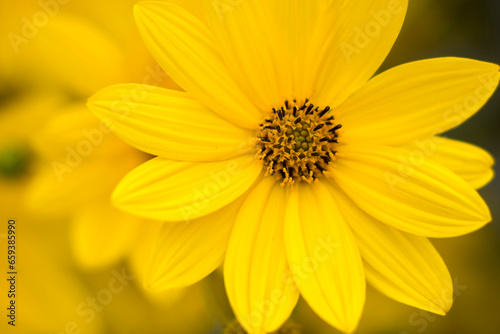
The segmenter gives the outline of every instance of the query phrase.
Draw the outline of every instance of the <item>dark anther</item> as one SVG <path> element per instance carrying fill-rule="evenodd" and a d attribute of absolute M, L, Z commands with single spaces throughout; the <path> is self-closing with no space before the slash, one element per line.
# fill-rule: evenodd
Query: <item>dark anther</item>
<path fill-rule="evenodd" d="M 331 143 L 338 143 L 338 140 L 336 139 L 328 139 L 328 142 Z"/>
<path fill-rule="evenodd" d="M 324 126 L 324 124 L 320 124 L 316 126 L 313 130 L 314 131 L 316 131 L 320 129 Z"/>
<path fill-rule="evenodd" d="M 334 131 L 339 129 L 342 128 L 342 124 L 340 124 L 336 125 L 333 129 Z"/>
<path fill-rule="evenodd" d="M 286 109 L 288 110 L 289 108 L 289 102 L 287 99 L 285 102 Z"/>
<path fill-rule="evenodd" d="M 316 152 L 315 152 L 310 155 L 314 156 L 320 156 L 320 153 Z"/>
<path fill-rule="evenodd" d="M 325 162 L 327 165 L 330 161 L 331 163 L 331 158 L 327 156 L 321 156 L 321 157 Z"/>
<path fill-rule="evenodd" d="M 334 124 L 333 123 L 329 121 L 328 121 L 323 124 L 328 125 L 330 126 Z"/>
<path fill-rule="evenodd" d="M 276 125 L 276 130 L 277 128 L 278 133 L 281 133 L 281 127 L 278 125 Z"/>
<path fill-rule="evenodd" d="M 271 142 L 271 140 L 267 137 L 259 137 L 259 139 L 260 139 L 264 142 Z"/>
<path fill-rule="evenodd" d="M 274 108 L 272 108 L 273 113 L 275 113 L 276 115 L 277 111 L 275 108 Z"/>
<path fill-rule="evenodd" d="M 331 116 L 329 117 L 325 120 L 330 121 L 334 120 L 334 116 Z"/>
<path fill-rule="evenodd" d="M 325 170 L 319 163 L 315 163 L 315 166 L 322 172 L 326 171 Z"/>
<path fill-rule="evenodd" d="M 297 112 L 298 110 L 296 106 L 294 106 L 293 109 L 293 116 L 296 117 L 297 117 Z"/>
<path fill-rule="evenodd" d="M 311 114 L 311 111 L 314 107 L 313 103 L 312 105 L 311 103 L 307 109 L 306 114 L 307 116 L 310 112 Z"/>
<path fill-rule="evenodd" d="M 298 118 L 294 121 L 294 124 L 297 124 L 301 122 L 302 120 L 300 117 Z"/>
<path fill-rule="evenodd" d="M 320 142 L 324 142 L 329 140 L 329 138 L 327 137 L 323 137 L 325 138 L 322 138 L 318 141 Z"/>
<path fill-rule="evenodd" d="M 321 117 L 327 113 L 330 109 L 330 108 L 328 105 L 322 112 L 317 115 L 320 117 Z"/>
<path fill-rule="evenodd" d="M 278 110 L 278 117 L 281 119 L 279 120 L 283 120 L 284 115 L 284 111 L 282 110 L 283 108 L 280 110 Z"/>

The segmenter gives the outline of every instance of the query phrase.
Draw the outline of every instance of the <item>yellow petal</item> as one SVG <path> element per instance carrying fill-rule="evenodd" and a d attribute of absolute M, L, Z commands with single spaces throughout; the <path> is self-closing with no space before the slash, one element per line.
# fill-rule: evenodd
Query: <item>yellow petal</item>
<path fill-rule="evenodd" d="M 286 189 L 282 187 L 272 178 L 264 178 L 251 192 L 246 199 L 237 217 L 230 239 L 224 266 L 224 275 L 227 295 L 238 320 L 249 333 L 259 334 L 273 332 L 279 328 L 288 318 L 298 299 L 299 292 L 290 274 L 284 248 L 283 229 L 287 194 Z"/>
<path fill-rule="evenodd" d="M 111 86 L 90 97 L 88 107 L 107 124 L 121 138 L 138 149 L 154 155 L 176 160 L 195 161 L 203 161 L 224 160 L 243 153 L 247 150 L 252 133 L 230 123 L 214 113 L 185 93 L 152 86 L 133 84 Z"/>
<path fill-rule="evenodd" d="M 135 10 L 136 21 L 144 41 L 155 58 L 166 72 L 170 76 L 184 89 L 190 94 L 218 114 L 233 123 L 248 128 L 253 129 L 261 119 L 260 112 L 252 105 L 238 88 L 228 71 L 222 59 L 208 28 L 194 16 L 178 6 L 164 2 L 147 1 L 136 5 Z"/>
<path fill-rule="evenodd" d="M 107 202 L 103 199 L 102 203 L 86 206 L 77 214 L 73 223 L 71 233 L 72 244 L 75 256 L 81 266 L 92 269 L 109 267 L 121 260 L 132 245 L 133 239 L 138 230 L 140 220 L 111 207 L 111 203 Z"/>
<path fill-rule="evenodd" d="M 339 206 L 342 210 L 344 216 L 355 236 L 364 263 L 367 280 L 376 288 L 391 298 L 403 303 L 432 312 L 444 315 L 451 307 L 453 300 L 453 284 L 449 273 L 443 260 L 427 238 L 402 232 L 376 220 L 364 212 L 345 195 L 337 186 L 333 185 L 330 189 Z"/>
<path fill-rule="evenodd" d="M 260 0 L 230 1 L 220 1 L 206 0 L 206 6 L 210 26 L 219 45 L 225 62 L 242 90 L 259 109 L 270 111 L 272 107 L 281 106 L 285 97 L 291 97 L 291 76 L 289 54 L 285 51 L 289 47 L 285 44 L 269 2 Z"/>
<path fill-rule="evenodd" d="M 343 154 L 335 163 L 337 167 L 331 170 L 334 175 L 334 179 L 353 201 L 374 218 L 406 232 L 429 237 L 449 237 L 461 235 L 477 230 L 491 220 L 488 206 L 476 191 L 462 179 L 446 168 L 421 155 L 406 150 L 382 146 L 345 145 L 339 148 Z"/>
<path fill-rule="evenodd" d="M 347 1 L 330 1 L 310 44 L 308 57 L 309 71 L 314 72 L 313 81 L 308 85 L 313 89 L 312 100 L 316 104 L 334 107 L 338 105 L 370 79 L 385 59 L 400 32 L 406 13 L 409 1 L 379 0 L 365 0 L 359 1 L 349 0 Z"/>
<path fill-rule="evenodd" d="M 164 223 L 160 221 L 148 221 L 141 226 L 141 232 L 140 237 L 136 239 L 136 242 L 130 250 L 129 262 L 134 275 L 137 277 L 138 285 L 149 295 L 160 295 L 157 293 L 153 292 L 146 288 L 146 276 L 150 267 L 150 264 L 153 253 L 152 254 L 154 244 L 158 234 Z"/>
<path fill-rule="evenodd" d="M 205 7 L 203 4 L 203 0 L 192 0 L 188 1 L 184 0 L 165 0 L 170 3 L 174 4 L 185 9 L 195 16 L 198 19 L 202 22 L 207 25 L 208 23 Z"/>
<path fill-rule="evenodd" d="M 495 161 L 493 157 L 486 151 L 478 147 L 471 144 L 437 136 L 415 141 L 405 146 L 406 149 L 411 150 L 419 154 L 423 153 L 434 161 L 448 168 L 470 184 L 473 188 L 478 189 L 490 182 L 494 175 L 493 166 Z"/>
<path fill-rule="evenodd" d="M 440 58 L 419 61 L 398 66 L 375 77 L 337 109 L 339 120 L 344 126 L 345 132 L 342 141 L 349 142 L 391 145 L 403 145 L 416 139 L 428 137 L 441 133 L 459 125 L 478 111 L 486 102 L 495 90 L 500 79 L 499 66 L 494 64 L 467 59 L 453 58 Z"/>
<path fill-rule="evenodd" d="M 290 70 L 292 78 L 292 86 L 293 96 L 299 100 L 302 100 L 309 97 L 310 91 L 309 87 L 305 87 L 306 82 L 312 82 L 313 78 L 310 77 L 312 74 L 309 68 L 310 64 L 307 61 L 307 53 L 310 49 L 311 40 L 317 26 L 319 25 L 321 16 L 326 11 L 326 1 L 321 0 L 317 1 L 289 0 L 271 0 L 270 3 L 273 8 L 279 28 L 285 42 L 286 51 L 280 50 L 281 56 L 286 56 L 290 58 Z"/>
<path fill-rule="evenodd" d="M 127 175 L 116 188 L 113 197 L 115 205 L 128 212 L 152 219 L 167 221 L 187 221 L 207 215 L 216 211 L 235 200 L 248 190 L 259 176 L 262 166 L 254 162 L 253 155 L 244 155 L 233 159 L 218 162 L 200 163 L 173 161 L 161 158 L 155 158 L 143 164 Z"/>
<path fill-rule="evenodd" d="M 322 183 L 307 185 L 300 183 L 292 194 L 290 201 L 287 208 L 285 230 L 285 241 L 287 256 L 293 275 L 303 297 L 314 311 L 324 320 L 336 328 L 347 333 L 353 332 L 356 328 L 360 318 L 365 300 L 365 276 L 360 254 L 355 240 L 341 212 L 341 207 L 337 206 L 328 188 Z"/>
<path fill-rule="evenodd" d="M 145 277 L 145 285 L 148 289 L 156 292 L 171 289 L 181 288 L 194 284 L 208 275 L 222 264 L 235 218 L 241 206 L 242 199 L 238 199 L 225 207 L 211 214 L 194 220 L 188 223 L 181 222 L 175 223 L 168 222 L 163 224 L 152 243 L 152 255 L 148 265 L 147 273 Z"/>

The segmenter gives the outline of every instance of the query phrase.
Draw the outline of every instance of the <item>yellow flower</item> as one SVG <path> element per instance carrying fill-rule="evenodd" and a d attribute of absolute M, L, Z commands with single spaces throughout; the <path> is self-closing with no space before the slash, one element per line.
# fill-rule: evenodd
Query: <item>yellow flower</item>
<path fill-rule="evenodd" d="M 493 158 L 478 147 L 437 136 L 465 121 L 484 105 L 496 88 L 500 77 L 498 65 L 466 59 L 444 58 L 419 61 L 399 66 L 372 78 L 389 52 L 401 28 L 409 1 L 386 0 L 366 1 L 208 1 L 206 7 L 208 26 L 183 8 L 164 2 L 143 2 L 134 8 L 138 26 L 153 56 L 186 93 L 141 85 L 119 85 L 102 90 L 89 100 L 89 108 L 101 118 L 111 119 L 116 134 L 140 150 L 158 156 L 129 173 L 116 188 L 112 199 L 119 208 L 144 217 L 173 222 L 164 224 L 155 240 L 146 278 L 150 289 L 161 290 L 185 286 L 202 279 L 224 261 L 225 288 L 238 320 L 248 333 L 268 333 L 277 330 L 291 314 L 300 293 L 316 313 L 333 326 L 347 333 L 356 329 L 365 300 L 365 281 L 395 300 L 442 315 L 451 308 L 453 292 L 450 276 L 442 259 L 426 237 L 452 237 L 475 231 L 491 220 L 488 207 L 473 187 L 482 186 L 492 178 Z"/>
<path fill-rule="evenodd" d="M 109 198 L 113 188 L 124 175 L 147 160 L 147 156 L 127 145 L 111 133 L 108 128 L 91 114 L 82 103 L 75 103 L 58 109 L 58 116 L 52 118 L 39 128 L 32 141 L 35 152 L 41 159 L 41 167 L 34 176 L 27 191 L 26 200 L 29 209 L 44 217 L 64 217 L 66 223 L 70 224 L 71 242 L 77 263 L 85 268 L 106 268 L 120 260 L 128 253 L 141 219 L 125 213 L 112 207 Z M 109 167 L 117 161 L 121 163 L 110 172 Z"/>
<path fill-rule="evenodd" d="M 66 101 L 60 93 L 48 90 L 38 92 L 24 93 L 0 102 L 0 211 L 3 219 L 8 219 L 25 209 L 23 205 L 23 197 L 31 177 L 39 171 L 40 167 L 30 144 L 30 139 L 38 124 L 51 115 L 53 110 Z"/>

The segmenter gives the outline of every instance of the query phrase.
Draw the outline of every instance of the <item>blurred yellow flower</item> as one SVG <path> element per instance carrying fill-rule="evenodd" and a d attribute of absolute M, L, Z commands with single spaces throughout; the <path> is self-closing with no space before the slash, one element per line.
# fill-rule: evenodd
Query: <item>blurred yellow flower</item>
<path fill-rule="evenodd" d="M 110 202 L 110 192 L 123 175 L 148 159 L 147 155 L 125 144 L 110 132 L 106 125 L 89 112 L 82 97 L 114 82 L 135 81 L 172 88 L 177 87 L 154 61 L 140 39 L 131 11 L 135 0 L 115 1 L 76 1 L 49 0 L 32 2 L 22 1 L 0 4 L 1 34 L 7 37 L 1 40 L 0 70 L 0 216 L 4 222 L 15 217 L 19 227 L 19 294 L 16 298 L 18 317 L 15 327 L 2 323 L 0 333 L 35 333 L 164 333 L 166 329 L 185 334 L 205 333 L 212 320 L 207 304 L 202 297 L 205 292 L 203 286 L 147 296 L 137 275 L 144 270 L 139 263 L 134 263 L 131 268 L 116 265 L 129 256 L 134 246 L 141 247 L 141 234 L 158 227 L 159 223 L 149 222 L 113 208 Z M 4 234 L 0 231 L 1 254 L 7 254 Z M 8 291 L 7 280 L 2 280 L 1 291 Z M 8 305 L 10 301 L 4 293 L 1 305 Z M 173 316 L 163 317 L 167 311 Z"/>
<path fill-rule="evenodd" d="M 111 119 L 115 133 L 136 148 L 157 156 L 124 177 L 113 195 L 114 203 L 124 210 L 148 218 L 176 222 L 164 225 L 155 240 L 146 279 L 151 289 L 159 290 L 184 286 L 200 280 L 223 262 L 227 294 L 238 320 L 248 333 L 269 333 L 279 328 L 294 308 L 300 293 L 314 311 L 332 326 L 347 333 L 356 329 L 365 301 L 365 279 L 392 299 L 439 314 L 446 314 L 453 302 L 453 286 L 444 262 L 426 237 L 452 237 L 475 231 L 491 220 L 489 209 L 475 189 L 492 179 L 492 156 L 477 147 L 436 136 L 464 122 L 484 105 L 498 85 L 500 74 L 496 64 L 457 58 L 430 59 L 402 65 L 371 78 L 385 59 L 401 29 L 409 1 L 270 1 L 207 1 L 208 26 L 186 10 L 165 2 L 143 2 L 135 7 L 137 23 L 147 46 L 160 64 L 187 93 L 134 84 L 113 86 L 98 93 L 89 100 L 90 110 L 103 119 Z"/>
<path fill-rule="evenodd" d="M 23 208 L 23 197 L 31 176 L 37 173 L 39 166 L 31 144 L 31 138 L 36 127 L 47 118 L 54 114 L 53 111 L 65 102 L 64 97 L 58 91 L 44 90 L 41 91 L 21 94 L 0 103 L 0 206 L 3 219 L 7 219 L 15 212 L 21 212 Z"/>
<path fill-rule="evenodd" d="M 123 258 L 127 254 L 141 219 L 114 209 L 109 201 L 109 197 L 118 180 L 135 167 L 147 160 L 147 156 L 124 143 L 113 135 L 105 125 L 88 112 L 84 104 L 77 103 L 59 110 L 59 116 L 51 118 L 34 136 L 33 147 L 42 160 L 42 166 L 31 182 L 27 196 L 27 204 L 30 209 L 45 216 L 64 217 L 72 222 L 71 236 L 72 244 L 78 263 L 85 268 L 104 268 L 112 265 Z M 113 170 L 109 171 L 110 166 L 114 166 Z"/>
<path fill-rule="evenodd" d="M 148 159 L 146 155 L 130 147 L 111 134 L 105 123 L 100 121 L 89 112 L 81 98 L 108 84 L 125 80 L 134 80 L 175 88 L 171 81 L 148 54 L 146 48 L 141 46 L 131 14 L 127 15 L 135 0 L 104 3 L 93 3 L 72 2 L 61 4 L 52 4 L 50 8 L 36 7 L 24 13 L 29 18 L 49 10 L 57 13 L 50 17 L 50 24 L 38 26 L 36 37 L 21 45 L 17 61 L 32 71 L 30 80 L 35 84 L 42 84 L 54 87 L 77 98 L 73 102 L 57 108 L 52 115 L 36 123 L 37 131 L 31 135 L 31 144 L 40 166 L 27 189 L 26 202 L 29 209 L 44 216 L 70 219 L 72 223 L 71 234 L 72 245 L 79 264 L 86 268 L 98 269 L 108 267 L 120 260 L 128 253 L 140 219 L 113 208 L 109 201 L 110 193 L 120 178 L 135 167 Z M 106 22 L 100 11 L 113 13 Z M 120 160 L 119 168 L 108 169 Z M 129 38 L 124 38 L 122 32 L 127 32 Z"/>

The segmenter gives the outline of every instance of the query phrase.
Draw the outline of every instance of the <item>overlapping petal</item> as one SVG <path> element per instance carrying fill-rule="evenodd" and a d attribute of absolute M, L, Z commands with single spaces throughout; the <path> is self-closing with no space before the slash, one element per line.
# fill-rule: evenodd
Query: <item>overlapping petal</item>
<path fill-rule="evenodd" d="M 349 333 L 355 330 L 362 312 L 365 299 L 365 279 L 363 265 L 356 241 L 341 211 L 343 208 L 337 205 L 328 188 L 322 183 L 307 185 L 300 183 L 293 193 L 287 208 L 285 230 L 285 243 L 288 260 L 301 294 L 315 312 L 327 322 L 341 331 Z"/>
<path fill-rule="evenodd" d="M 238 214 L 229 243 L 224 268 L 224 274 L 227 294 L 238 320 L 249 333 L 268 333 L 277 330 L 288 318 L 298 299 L 299 293 L 289 269 L 284 248 L 283 231 L 287 194 L 281 186 L 271 178 L 265 178 L 250 192 Z"/>
<path fill-rule="evenodd" d="M 322 14 L 324 14 L 327 7 L 327 0 L 314 1 L 292 0 L 271 0 L 269 2 L 273 8 L 278 27 L 285 42 L 285 49 L 280 51 L 281 55 L 285 54 L 290 60 L 290 66 L 289 70 L 291 75 L 293 96 L 300 100 L 310 97 L 310 87 L 306 87 L 306 83 L 312 82 L 313 78 L 311 77 L 314 73 L 309 69 L 310 64 L 307 61 L 307 56 L 310 49 L 311 42 L 317 27 L 321 22 Z"/>
<path fill-rule="evenodd" d="M 406 149 L 411 150 L 417 154 L 424 154 L 436 162 L 448 168 L 470 184 L 474 188 L 478 189 L 490 182 L 494 175 L 493 166 L 495 162 L 493 157 L 485 150 L 474 145 L 460 141 L 437 136 L 420 140 L 416 140 L 405 147 Z"/>
<path fill-rule="evenodd" d="M 123 178 L 115 190 L 113 197 L 115 205 L 128 212 L 152 219 L 167 221 L 182 221 L 186 222 L 214 212 L 232 202 L 248 190 L 256 180 L 261 172 L 262 166 L 254 162 L 252 155 L 244 155 L 233 159 L 216 162 L 198 163 L 174 161 L 161 158 L 155 158 L 143 164 Z"/>
<path fill-rule="evenodd" d="M 91 110 L 121 138 L 138 149 L 151 154 L 175 160 L 194 161 L 210 161 L 227 159 L 243 153 L 248 149 L 251 133 L 225 120 L 185 93 L 151 86 L 135 84 L 126 84 L 113 86 L 105 89 L 90 98 L 88 105 Z"/>
<path fill-rule="evenodd" d="M 239 199 L 225 207 L 211 214 L 194 220 L 188 223 L 181 222 L 175 223 L 164 223 L 152 243 L 152 255 L 148 265 L 147 274 L 145 278 L 145 285 L 149 290 L 158 291 L 180 288 L 194 284 L 208 275 L 222 264 L 232 228 L 243 199 Z"/>
<path fill-rule="evenodd" d="M 154 1 L 148 1 L 139 3 L 135 8 L 135 13 L 137 24 L 144 41 L 152 54 L 170 77 L 191 95 L 216 113 L 235 124 L 252 129 L 261 119 L 260 113 L 243 94 L 238 88 L 222 59 L 211 33 L 207 27 L 194 16 L 178 6 L 166 2 Z"/>
<path fill-rule="evenodd" d="M 277 22 L 270 2 L 258 0 L 220 1 L 206 0 L 206 7 L 210 26 L 219 45 L 223 59 L 243 91 L 254 104 L 264 112 L 282 104 L 285 97 L 291 96 L 291 86 L 290 56 Z"/>
<path fill-rule="evenodd" d="M 441 133 L 459 125 L 477 112 L 486 102 L 494 92 L 500 79 L 499 65 L 467 59 L 453 58 L 438 58 L 408 63 L 389 70 L 375 77 L 338 108 L 339 120 L 344 125 L 345 133 L 342 140 L 355 143 L 368 142 L 372 144 L 395 145 L 404 145 L 416 139 L 426 138 Z"/>
<path fill-rule="evenodd" d="M 329 188 L 338 205 L 342 209 L 342 213 L 354 234 L 363 260 L 367 279 L 374 287 L 393 299 L 424 310 L 444 315 L 451 307 L 453 300 L 453 284 L 449 273 L 444 262 L 438 252 L 426 238 L 402 232 L 378 221 L 364 212 L 345 195 L 333 182 Z"/>
<path fill-rule="evenodd" d="M 399 1 L 387 0 L 349 0 L 345 1 L 329 1 L 327 11 L 319 18 L 320 22 L 308 48 L 308 71 L 313 71 L 312 82 L 308 83 L 315 104 L 334 107 L 338 105 L 369 80 L 373 76 L 387 56 L 400 32 L 406 13 L 408 5 L 408 0 Z"/>
<path fill-rule="evenodd" d="M 472 232 L 483 226 L 491 220 L 489 209 L 479 194 L 467 183 L 451 171 L 420 154 L 401 149 L 374 145 L 345 145 L 341 147 L 342 155 L 335 163 L 337 168 L 332 169 L 334 179 L 358 206 L 378 220 L 404 231 L 418 235 L 432 237 L 452 237 Z"/>

